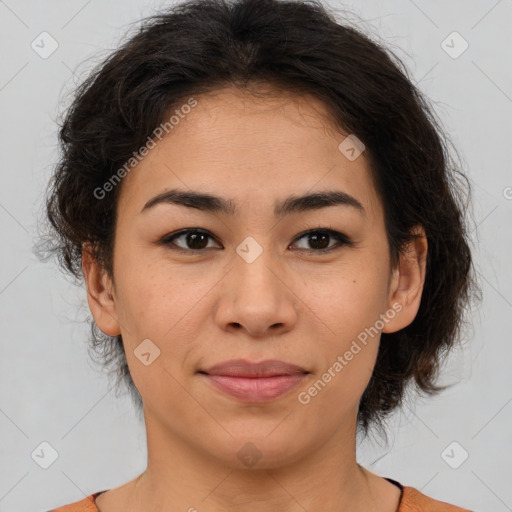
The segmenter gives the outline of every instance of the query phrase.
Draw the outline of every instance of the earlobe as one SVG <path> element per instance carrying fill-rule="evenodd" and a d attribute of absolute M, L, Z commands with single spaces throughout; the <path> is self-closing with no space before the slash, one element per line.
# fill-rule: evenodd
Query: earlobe
<path fill-rule="evenodd" d="M 122 333 L 117 319 L 116 306 L 112 291 L 112 284 L 106 271 L 100 267 L 89 244 L 84 244 L 82 250 L 82 268 L 87 289 L 87 297 L 90 310 L 98 327 L 106 334 L 110 336 L 116 336 Z"/>
<path fill-rule="evenodd" d="M 390 333 L 395 332 L 409 325 L 415 318 L 419 309 L 425 280 L 428 245 L 424 228 L 421 225 L 414 228 L 413 233 L 419 236 L 411 241 L 400 255 L 400 259 L 397 268 L 393 270 L 393 275 L 391 280 L 389 301 L 387 306 L 390 308 L 395 304 L 400 304 L 401 308 L 399 312 L 383 327 L 383 332 Z"/>

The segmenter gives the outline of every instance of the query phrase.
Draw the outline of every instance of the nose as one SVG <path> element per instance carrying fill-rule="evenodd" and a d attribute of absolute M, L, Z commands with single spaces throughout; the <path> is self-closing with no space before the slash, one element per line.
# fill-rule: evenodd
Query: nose
<path fill-rule="evenodd" d="M 235 256 L 232 267 L 219 290 L 219 297 L 216 310 L 216 321 L 223 330 L 245 330 L 250 337 L 257 337 L 274 336 L 279 333 L 286 332 L 293 328 L 297 321 L 299 300 L 294 289 L 294 276 L 268 251 L 263 251 L 254 261 Z"/>

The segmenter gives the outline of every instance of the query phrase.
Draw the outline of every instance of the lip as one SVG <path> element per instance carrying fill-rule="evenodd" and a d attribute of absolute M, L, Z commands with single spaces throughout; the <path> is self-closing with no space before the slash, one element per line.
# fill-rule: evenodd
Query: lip
<path fill-rule="evenodd" d="M 275 399 L 285 394 L 298 385 L 310 374 L 302 367 L 276 360 L 270 360 L 254 363 L 240 359 L 225 362 L 199 372 L 206 380 L 218 390 L 232 397 L 245 402 L 261 403 Z"/>
<path fill-rule="evenodd" d="M 304 368 L 277 360 L 267 360 L 256 363 L 241 359 L 237 359 L 221 363 L 201 371 L 210 375 L 219 375 L 233 377 L 251 378 L 260 377 L 269 377 L 289 375 L 300 373 L 308 373 Z"/>

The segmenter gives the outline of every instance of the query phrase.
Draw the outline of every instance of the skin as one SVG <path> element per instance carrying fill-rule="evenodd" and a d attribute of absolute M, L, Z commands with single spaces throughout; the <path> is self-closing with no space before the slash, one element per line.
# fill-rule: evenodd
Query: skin
<path fill-rule="evenodd" d="M 372 183 L 365 153 L 351 162 L 337 147 L 349 135 L 334 129 L 325 106 L 318 99 L 274 90 L 275 95 L 261 98 L 228 87 L 196 98 L 199 103 L 123 180 L 118 206 L 113 279 L 104 272 L 84 245 L 83 264 L 90 309 L 99 328 L 110 336 L 122 334 L 131 375 L 143 399 L 148 446 L 148 468 L 138 478 L 98 496 L 97 505 L 102 512 L 157 510 L 257 512 L 269 511 L 363 511 L 395 512 L 401 491 L 394 485 L 358 465 L 356 459 L 356 421 L 358 404 L 375 366 L 380 332 L 306 405 L 298 402 L 298 393 L 308 390 L 366 328 L 397 303 L 402 310 L 386 323 L 382 332 L 394 332 L 410 324 L 418 312 L 424 280 L 427 244 L 423 228 L 416 228 L 422 237 L 409 245 L 394 270 L 390 265 L 382 204 Z M 272 401 L 261 404 L 244 403 L 213 388 L 197 371 L 237 357 L 257 361 L 276 359 L 301 366 L 311 372 L 300 386 Z M 360 200 L 366 213 L 341 205 L 291 214 L 277 221 L 273 214 L 273 202 L 299 194 L 338 189 Z M 200 191 L 232 199 L 240 209 L 238 217 L 176 205 L 162 203 L 141 213 L 148 199 L 173 188 Z M 182 254 L 158 243 L 163 237 L 186 228 L 199 228 L 210 233 L 200 254 Z M 339 247 L 323 255 L 304 232 L 316 228 L 331 229 L 348 235 L 354 245 L 341 245 L 331 236 L 322 247 Z M 160 356 L 146 367 L 133 352 L 144 339 L 149 339 L 160 349 Z M 235 249 L 250 235 L 264 250 L 251 264 L 238 255 Z M 254 444 L 261 458 L 250 468 L 236 455 L 248 442 Z M 173 242 L 187 250 L 196 247 L 183 236 Z"/>

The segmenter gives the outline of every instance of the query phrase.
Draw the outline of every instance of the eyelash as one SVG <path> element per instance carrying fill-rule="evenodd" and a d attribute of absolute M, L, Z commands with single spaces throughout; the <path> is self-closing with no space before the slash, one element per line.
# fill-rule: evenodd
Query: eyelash
<path fill-rule="evenodd" d="M 329 228 L 314 228 L 302 233 L 296 237 L 293 243 L 312 234 L 319 233 L 330 236 L 338 241 L 338 245 L 325 249 L 298 249 L 310 253 L 317 253 L 324 254 L 339 249 L 344 246 L 352 246 L 353 244 L 350 238 L 344 234 Z M 207 251 L 205 249 L 185 249 L 174 244 L 173 240 L 190 233 L 203 234 L 213 239 L 214 237 L 208 232 L 204 230 L 196 228 L 188 228 L 173 234 L 168 235 L 161 239 L 160 244 L 168 246 L 172 250 L 181 253 L 196 254 Z"/>

